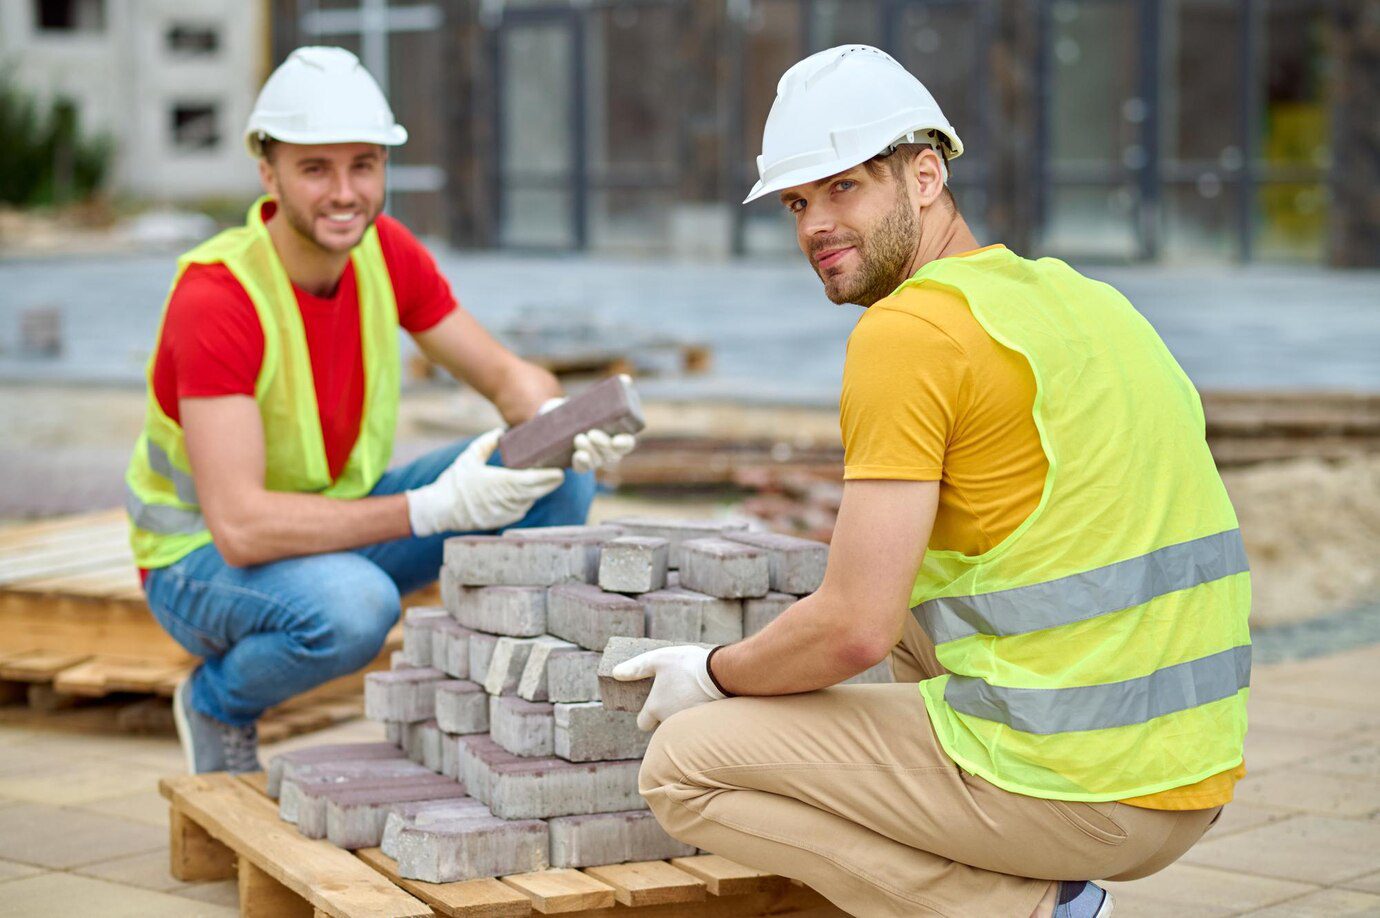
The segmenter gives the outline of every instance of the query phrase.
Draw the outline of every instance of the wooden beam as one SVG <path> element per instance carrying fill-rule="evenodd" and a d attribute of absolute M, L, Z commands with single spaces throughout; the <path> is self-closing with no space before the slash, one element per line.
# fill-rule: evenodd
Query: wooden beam
<path fill-rule="evenodd" d="M 170 872 L 175 879 L 185 882 L 197 882 L 228 879 L 236 875 L 235 854 L 231 849 L 213 838 L 174 805 L 170 811 Z"/>

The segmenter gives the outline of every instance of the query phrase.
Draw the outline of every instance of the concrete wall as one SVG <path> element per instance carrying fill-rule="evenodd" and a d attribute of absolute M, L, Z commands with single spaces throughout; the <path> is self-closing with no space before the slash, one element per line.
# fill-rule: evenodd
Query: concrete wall
<path fill-rule="evenodd" d="M 104 0 L 103 24 L 94 29 L 40 30 L 32 0 L 8 0 L 0 5 L 0 65 L 8 66 L 18 82 L 44 99 L 66 98 L 76 105 L 84 131 L 108 133 L 116 142 L 109 187 L 116 193 L 144 198 L 173 201 L 223 195 L 246 196 L 257 189 L 255 165 L 245 152 L 240 133 L 266 71 L 266 0 Z M 175 143 L 172 113 L 177 105 L 214 105 L 216 145 L 203 149 L 188 149 Z M 178 25 L 214 30 L 218 46 L 209 54 L 180 53 L 169 48 L 168 32 Z"/>

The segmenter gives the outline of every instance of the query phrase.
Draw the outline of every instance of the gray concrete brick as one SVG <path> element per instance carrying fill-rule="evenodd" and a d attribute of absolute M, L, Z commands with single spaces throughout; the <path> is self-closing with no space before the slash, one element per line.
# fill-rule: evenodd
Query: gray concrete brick
<path fill-rule="evenodd" d="M 325 772 L 286 774 L 277 799 L 277 811 L 284 821 L 297 824 L 298 830 L 310 838 L 326 838 L 326 794 L 351 788 L 362 790 L 385 787 L 409 787 L 439 783 L 446 780 L 415 762 L 393 762 L 390 769 L 355 769 L 355 773 L 342 773 L 342 765 L 367 765 L 359 762 L 345 763 Z M 403 770 L 403 765 L 410 766 L 411 770 Z M 377 766 L 380 762 L 367 763 Z"/>
<path fill-rule="evenodd" d="M 549 832 L 546 823 L 539 820 L 509 821 L 494 817 L 472 816 L 435 821 L 425 826 L 420 825 L 400 828 L 393 845 L 396 855 L 399 874 L 406 878 L 434 883 L 443 883 L 543 870 L 548 866 Z"/>
<path fill-rule="evenodd" d="M 450 734 L 469 734 L 486 732 L 489 728 L 487 697 L 479 684 L 465 679 L 439 682 L 436 687 L 435 706 L 435 718 L 440 730 Z"/>
<path fill-rule="evenodd" d="M 619 527 L 603 524 L 597 525 L 563 525 L 540 527 L 529 527 L 511 528 L 504 531 L 501 536 L 513 538 L 531 537 L 540 538 L 575 538 L 583 540 L 594 540 L 600 542 L 620 537 L 624 534 Z"/>
<path fill-rule="evenodd" d="M 600 701 L 574 704 L 555 704 L 554 709 L 554 754 L 560 758 L 577 762 L 629 759 L 640 759 L 645 753 L 652 735 L 637 728 L 636 714 L 605 709 Z"/>
<path fill-rule="evenodd" d="M 729 643 L 743 638 L 743 605 L 740 599 L 722 599 L 687 589 L 676 587 L 644 594 L 638 597 L 644 608 L 646 625 L 646 637 L 654 639 L 685 643 L 703 642 L 714 643 Z"/>
<path fill-rule="evenodd" d="M 626 596 L 606 592 L 587 584 L 564 584 L 551 588 L 548 597 L 548 629 L 554 635 L 575 643 L 590 650 L 601 651 L 611 636 L 643 636 L 645 629 L 644 612 L 640 603 Z"/>
<path fill-rule="evenodd" d="M 444 544 L 445 568 L 451 572 L 453 586 L 546 586 L 570 582 L 592 582 L 597 578 L 598 542 L 582 537 L 559 537 L 535 538 L 524 535 L 519 537 L 477 536 L 457 536 L 447 539 Z"/>
<path fill-rule="evenodd" d="M 326 764 L 336 762 L 390 759 L 401 759 L 401 753 L 396 745 L 388 742 L 374 743 L 326 744 L 303 748 L 275 755 L 267 762 L 267 793 L 270 798 L 277 799 L 282 778 L 289 765 Z"/>
<path fill-rule="evenodd" d="M 386 741 L 400 750 L 403 744 L 404 730 L 405 725 L 400 722 L 394 721 L 386 721 L 384 724 Z"/>
<path fill-rule="evenodd" d="M 547 700 L 551 702 L 576 702 L 596 700 L 600 697 L 597 671 L 602 655 L 598 652 L 575 649 L 558 649 L 552 651 L 547 662 Z"/>
<path fill-rule="evenodd" d="M 658 590 L 665 586 L 669 554 L 669 543 L 666 539 L 647 537 L 628 536 L 604 542 L 601 549 L 598 585 L 606 591 L 637 594 Z"/>
<path fill-rule="evenodd" d="M 845 684 L 885 684 L 894 682 L 888 661 L 884 660 L 865 671 L 845 680 Z"/>
<path fill-rule="evenodd" d="M 328 796 L 326 808 L 326 838 L 337 847 L 352 849 L 376 846 L 380 844 L 389 812 L 398 803 L 467 799 L 460 784 L 453 780 L 446 785 L 403 787 L 373 791 L 348 791 Z"/>
<path fill-rule="evenodd" d="M 704 538 L 687 541 L 681 545 L 680 583 L 683 588 L 722 598 L 742 598 L 763 596 L 769 591 L 770 577 L 769 553 L 762 549 L 721 538 Z"/>
<path fill-rule="evenodd" d="M 674 839 L 664 831 L 649 811 L 628 811 L 615 813 L 560 817 L 549 820 L 550 842 L 550 866 L 556 868 L 578 868 L 694 855 L 697 849 Z"/>
<path fill-rule="evenodd" d="M 482 685 L 486 679 L 493 653 L 499 637 L 479 632 L 471 632 L 468 637 L 468 659 L 469 679 Z"/>
<path fill-rule="evenodd" d="M 410 760 L 422 765 L 432 771 L 440 773 L 439 727 L 434 719 L 409 724 L 404 734 L 404 751 Z"/>
<path fill-rule="evenodd" d="M 552 652 L 556 650 L 576 650 L 578 645 L 553 637 L 548 636 L 534 643 L 529 653 L 515 694 L 527 701 L 548 701 L 547 664 Z"/>
<path fill-rule="evenodd" d="M 827 543 L 770 532 L 734 532 L 725 534 L 726 539 L 766 550 L 769 557 L 769 581 L 771 590 L 800 596 L 811 594 L 818 590 L 823 581 L 828 558 L 828 547 Z"/>
<path fill-rule="evenodd" d="M 404 758 L 364 760 L 342 762 L 300 763 L 286 762 L 280 777 L 278 799 L 280 817 L 289 822 L 296 822 L 297 807 L 303 787 L 315 784 L 342 784 L 353 781 L 376 780 L 403 777 L 416 777 L 427 773 L 425 768 Z"/>
<path fill-rule="evenodd" d="M 454 798 L 396 803 L 389 808 L 379 846 L 385 855 L 396 859 L 396 841 L 401 829 L 418 825 L 425 827 L 440 821 L 479 817 L 491 818 L 492 814 L 483 803 L 469 796 Z"/>
<path fill-rule="evenodd" d="M 456 622 L 467 628 L 497 635 L 529 637 L 540 635 L 546 631 L 546 588 L 539 587 L 491 586 L 460 588 L 455 594 L 450 610 Z"/>
<path fill-rule="evenodd" d="M 468 678 L 468 639 L 471 631 L 448 617 L 433 625 L 431 639 L 431 667 L 442 671 L 450 678 L 463 679 Z"/>
<path fill-rule="evenodd" d="M 460 779 L 460 770 L 457 741 L 462 734 L 451 734 L 443 731 L 440 736 L 440 742 L 442 761 L 440 773 L 445 776 L 456 780 Z"/>
<path fill-rule="evenodd" d="M 798 600 L 797 596 L 776 592 L 769 592 L 763 597 L 743 600 L 743 636 L 748 637 L 758 633 Z"/>
<path fill-rule="evenodd" d="M 445 609 L 432 607 L 414 607 L 407 610 L 404 616 L 402 625 L 403 637 L 403 655 L 408 662 L 417 667 L 430 667 L 432 663 L 432 633 L 437 623 L 444 621 L 448 618 Z"/>
<path fill-rule="evenodd" d="M 391 670 L 401 670 L 405 669 L 420 668 L 408 660 L 404 650 L 399 649 L 391 652 L 389 660 Z"/>
<path fill-rule="evenodd" d="M 663 538 L 669 542 L 668 562 L 671 569 L 678 569 L 681 565 L 681 546 L 684 541 L 713 536 L 718 536 L 731 531 L 747 531 L 746 522 L 714 520 L 672 519 L 653 517 L 626 517 L 607 521 L 604 525 L 617 527 L 628 535 Z"/>
<path fill-rule="evenodd" d="M 446 678 L 441 671 L 427 667 L 397 671 L 372 672 L 365 675 L 365 716 L 371 720 L 411 722 L 429 719 L 434 716 L 434 683 Z"/>
<path fill-rule="evenodd" d="M 640 763 L 636 760 L 588 763 L 573 763 L 554 757 L 526 758 L 512 755 L 487 737 L 476 736 L 459 739 L 461 770 L 465 784 L 471 795 L 485 802 L 496 816 L 507 819 L 547 818 L 558 816 L 647 808 L 637 789 L 637 774 Z"/>
<path fill-rule="evenodd" d="M 496 641 L 485 678 L 482 683 L 486 691 L 492 695 L 510 695 L 516 693 L 517 687 L 532 647 L 543 638 L 527 638 L 501 637 Z"/>
<path fill-rule="evenodd" d="M 568 468 L 574 452 L 573 440 L 576 435 L 592 429 L 598 429 L 610 434 L 626 433 L 635 434 L 645 427 L 640 401 L 630 379 L 621 375 L 602 380 L 555 408 L 507 431 L 499 440 L 498 451 L 506 468 L 517 469 L 541 467 Z"/>
<path fill-rule="evenodd" d="M 501 747 L 514 755 L 526 757 L 550 757 L 553 753 L 554 714 L 552 705 L 544 702 L 532 702 L 511 696 L 491 696 L 489 706 L 490 738 Z"/>
<path fill-rule="evenodd" d="M 455 781 L 428 772 L 415 777 L 399 778 L 383 778 L 336 784 L 312 784 L 297 786 L 290 782 L 284 783 L 284 788 L 295 787 L 295 822 L 299 833 L 308 838 L 326 838 L 328 830 L 328 805 L 331 800 L 342 796 L 351 797 L 388 792 L 402 792 L 404 796 L 415 793 L 425 794 L 431 789 L 443 786 L 459 787 Z"/>
<path fill-rule="evenodd" d="M 612 675 L 613 668 L 623 662 L 648 651 L 691 642 L 680 642 L 616 637 L 610 640 L 601 660 L 597 671 L 601 701 L 606 709 L 616 711 L 639 712 L 645 702 L 653 683 L 651 678 L 624 682 L 614 679 Z M 700 644 L 696 646 L 708 647 L 713 645 Z"/>

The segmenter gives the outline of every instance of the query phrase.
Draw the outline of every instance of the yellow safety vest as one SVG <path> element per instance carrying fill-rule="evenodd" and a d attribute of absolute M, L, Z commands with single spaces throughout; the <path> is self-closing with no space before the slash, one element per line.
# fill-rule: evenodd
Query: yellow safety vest
<path fill-rule="evenodd" d="M 920 683 L 920 691 L 940 742 L 959 767 L 1009 791 L 1043 798 L 1082 801 L 1120 800 L 1192 784 L 1241 763 L 1250 668 L 1249 575 L 1237 519 L 1206 443 L 1201 401 L 1189 380 L 1147 321 L 1114 288 L 1082 276 L 1058 259 L 1026 260 L 1002 248 L 931 262 L 899 287 L 931 285 L 958 292 L 989 336 L 1027 358 L 1037 386 L 1033 415 L 1049 467 L 1038 508 L 1008 537 L 982 555 L 927 551 L 911 595 L 912 611 L 950 674 Z"/>
<path fill-rule="evenodd" d="M 364 403 L 359 436 L 338 479 L 331 480 L 320 422 L 309 352 L 296 296 L 262 220 L 263 197 L 252 206 L 245 226 L 226 230 L 180 257 L 173 289 L 189 265 L 224 263 L 247 293 L 256 310 L 264 335 L 263 361 L 254 387 L 265 440 L 265 487 L 272 491 L 317 493 L 340 499 L 361 498 L 372 490 L 388 465 L 394 440 L 400 388 L 397 306 L 375 227 L 370 228 L 350 255 L 357 283 L 365 382 Z M 127 504 L 135 562 L 145 569 L 164 567 L 213 540 L 200 511 L 181 426 L 164 413 L 152 388 L 156 346 L 147 366 L 146 423 L 126 470 Z"/>

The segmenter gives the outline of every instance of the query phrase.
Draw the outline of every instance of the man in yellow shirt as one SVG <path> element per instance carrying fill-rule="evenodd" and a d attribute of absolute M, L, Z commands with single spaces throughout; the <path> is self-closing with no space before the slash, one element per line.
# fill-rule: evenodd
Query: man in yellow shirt
<path fill-rule="evenodd" d="M 1112 899 L 1091 880 L 1140 878 L 1171 864 L 1204 834 L 1244 773 L 1241 753 L 1250 667 L 1249 578 L 1234 515 L 1206 446 L 1198 395 L 1152 329 L 1117 292 L 1050 258 L 1029 262 L 999 245 L 979 247 L 944 185 L 963 144 L 924 87 L 886 54 L 864 45 L 814 54 L 785 73 L 766 127 L 755 197 L 775 193 L 795 219 L 798 241 L 833 301 L 866 307 L 848 342 L 841 401 L 846 483 L 824 584 L 751 639 L 711 650 L 680 646 L 643 654 L 614 671 L 617 678 L 656 678 L 639 723 L 657 729 L 643 767 L 641 790 L 663 827 L 679 839 L 760 869 L 799 878 L 854 915 L 1106 916 Z M 837 685 L 890 654 L 893 685 Z"/>

